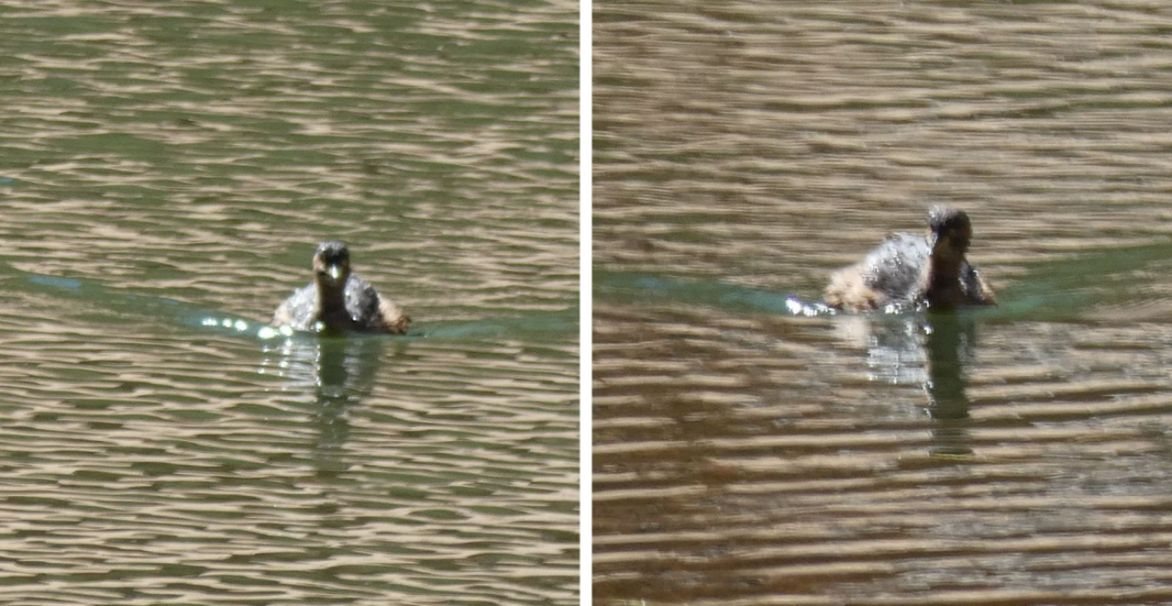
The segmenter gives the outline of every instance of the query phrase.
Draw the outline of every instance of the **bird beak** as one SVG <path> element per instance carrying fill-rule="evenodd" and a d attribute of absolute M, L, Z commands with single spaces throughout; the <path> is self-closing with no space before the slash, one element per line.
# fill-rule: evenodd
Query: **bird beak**
<path fill-rule="evenodd" d="M 343 274 L 343 268 L 339 264 L 334 264 L 326 267 L 327 274 L 335 281 L 339 280 Z"/>

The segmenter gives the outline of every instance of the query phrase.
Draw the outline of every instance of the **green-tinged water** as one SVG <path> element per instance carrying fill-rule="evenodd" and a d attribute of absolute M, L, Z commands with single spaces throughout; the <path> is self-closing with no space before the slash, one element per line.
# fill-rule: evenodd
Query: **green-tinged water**
<path fill-rule="evenodd" d="M 1172 414 L 1172 182 L 1165 125 L 1172 116 L 1172 48 L 1165 36 L 1172 14 L 1152 3 L 723 3 L 641 1 L 595 3 L 594 597 L 598 604 L 831 605 L 1155 604 L 1172 602 L 1171 548 Z M 819 300 L 830 273 L 859 259 L 891 231 L 923 231 L 926 209 L 936 203 L 965 208 L 975 231 L 970 258 L 991 282 L 1001 304 L 991 309 L 893 315 L 801 313 Z"/>
<path fill-rule="evenodd" d="M 0 132 L 0 464 L 0 602 L 7 604 L 577 604 L 578 589 L 577 5 L 563 2 L 426 4 L 259 2 L 176 2 L 161 4 L 10 2 L 0 9 L 0 97 L 5 127 Z M 349 243 L 355 271 L 408 310 L 416 322 L 409 336 L 275 337 L 263 331 L 277 303 L 309 280 L 313 246 L 328 237 Z"/>

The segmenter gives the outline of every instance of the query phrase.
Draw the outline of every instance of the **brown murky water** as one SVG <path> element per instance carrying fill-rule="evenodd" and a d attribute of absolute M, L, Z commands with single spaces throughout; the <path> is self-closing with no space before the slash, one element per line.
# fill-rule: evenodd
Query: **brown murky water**
<path fill-rule="evenodd" d="M 181 604 L 330 605 L 578 604 L 578 117 L 577 5 L 563 0 L 512 6 L 483 1 L 424 3 L 263 1 L 88 2 L 5 2 L 0 17 L 0 326 L 0 603 L 7 605 Z M 260 339 L 259 330 L 280 300 L 308 281 L 314 244 L 327 237 L 349 242 L 356 271 L 411 312 L 417 332 L 405 337 Z"/>
<path fill-rule="evenodd" d="M 812 6 L 796 3 L 600 2 L 595 4 L 595 598 L 600 604 L 1119 604 L 1172 602 L 1172 378 L 1172 205 L 1172 134 L 1172 10 L 1154 3 L 840 3 Z M 977 231 L 970 257 L 988 275 L 1002 300 L 999 308 L 950 315 L 796 317 L 786 312 L 786 296 L 816 300 L 829 272 L 858 258 L 890 231 L 919 231 L 933 202 L 968 209 Z"/>

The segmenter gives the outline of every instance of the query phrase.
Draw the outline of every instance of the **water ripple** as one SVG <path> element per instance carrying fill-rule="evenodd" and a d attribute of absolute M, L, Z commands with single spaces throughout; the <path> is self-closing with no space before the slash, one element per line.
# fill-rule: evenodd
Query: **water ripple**
<path fill-rule="evenodd" d="M 1144 2 L 1071 4 L 669 3 L 653 1 L 595 4 L 595 157 L 594 597 L 604 604 L 1134 604 L 1172 601 L 1172 577 L 1163 572 L 1172 528 L 1166 515 L 1172 382 L 1168 377 L 1172 312 L 1168 140 L 1169 15 Z M 1001 306 L 977 312 L 883 316 L 795 314 L 789 301 L 817 301 L 831 271 L 857 260 L 891 231 L 923 231 L 925 209 L 936 202 L 963 207 L 974 220 L 972 259 L 994 284 Z"/>
<path fill-rule="evenodd" d="M 182 603 L 285 604 L 568 604 L 577 602 L 577 6 L 555 1 L 518 6 L 486 2 L 439 5 L 171 3 L 163 7 L 22 1 L 5 5 L 0 35 L 7 62 L 0 70 L 9 127 L 0 138 L 0 240 L 6 243 L 0 265 L 0 410 L 5 416 L 0 508 L 6 563 L 0 575 L 0 600 L 7 604 Z M 358 272 L 413 313 L 419 333 L 399 338 L 317 339 L 301 335 L 258 338 L 277 303 L 308 279 L 313 246 L 325 237 L 347 240 Z"/>

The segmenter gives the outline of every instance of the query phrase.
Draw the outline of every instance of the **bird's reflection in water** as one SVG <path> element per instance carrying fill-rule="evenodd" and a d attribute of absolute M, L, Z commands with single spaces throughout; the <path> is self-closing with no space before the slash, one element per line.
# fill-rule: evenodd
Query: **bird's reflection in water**
<path fill-rule="evenodd" d="M 312 395 L 312 419 L 318 433 L 314 446 L 314 459 L 319 474 L 332 475 L 345 471 L 345 459 L 338 456 L 350 434 L 349 411 L 371 393 L 386 349 L 393 346 L 398 354 L 406 346 L 403 342 L 379 336 L 352 335 L 347 337 L 325 338 L 298 334 L 291 337 L 265 343 L 261 373 L 280 375 L 285 381 L 284 389 Z"/>
<path fill-rule="evenodd" d="M 937 454 L 971 454 L 969 434 L 969 400 L 966 392 L 967 382 L 967 368 L 971 366 L 976 346 L 975 325 L 972 316 L 953 313 L 928 313 L 925 318 L 925 341 L 927 380 L 924 385 L 929 397 L 929 412 L 936 422 L 933 432 L 935 446 L 933 452 Z"/>
<path fill-rule="evenodd" d="M 972 452 L 969 434 L 969 400 L 967 394 L 967 370 L 971 366 L 976 348 L 975 320 L 971 313 L 960 312 L 929 312 L 920 314 L 855 316 L 843 317 L 841 327 L 852 341 L 865 343 L 872 380 L 908 385 L 921 385 L 928 396 L 928 413 L 934 421 L 932 430 L 933 442 L 932 453 L 939 455 L 964 455 Z"/>

